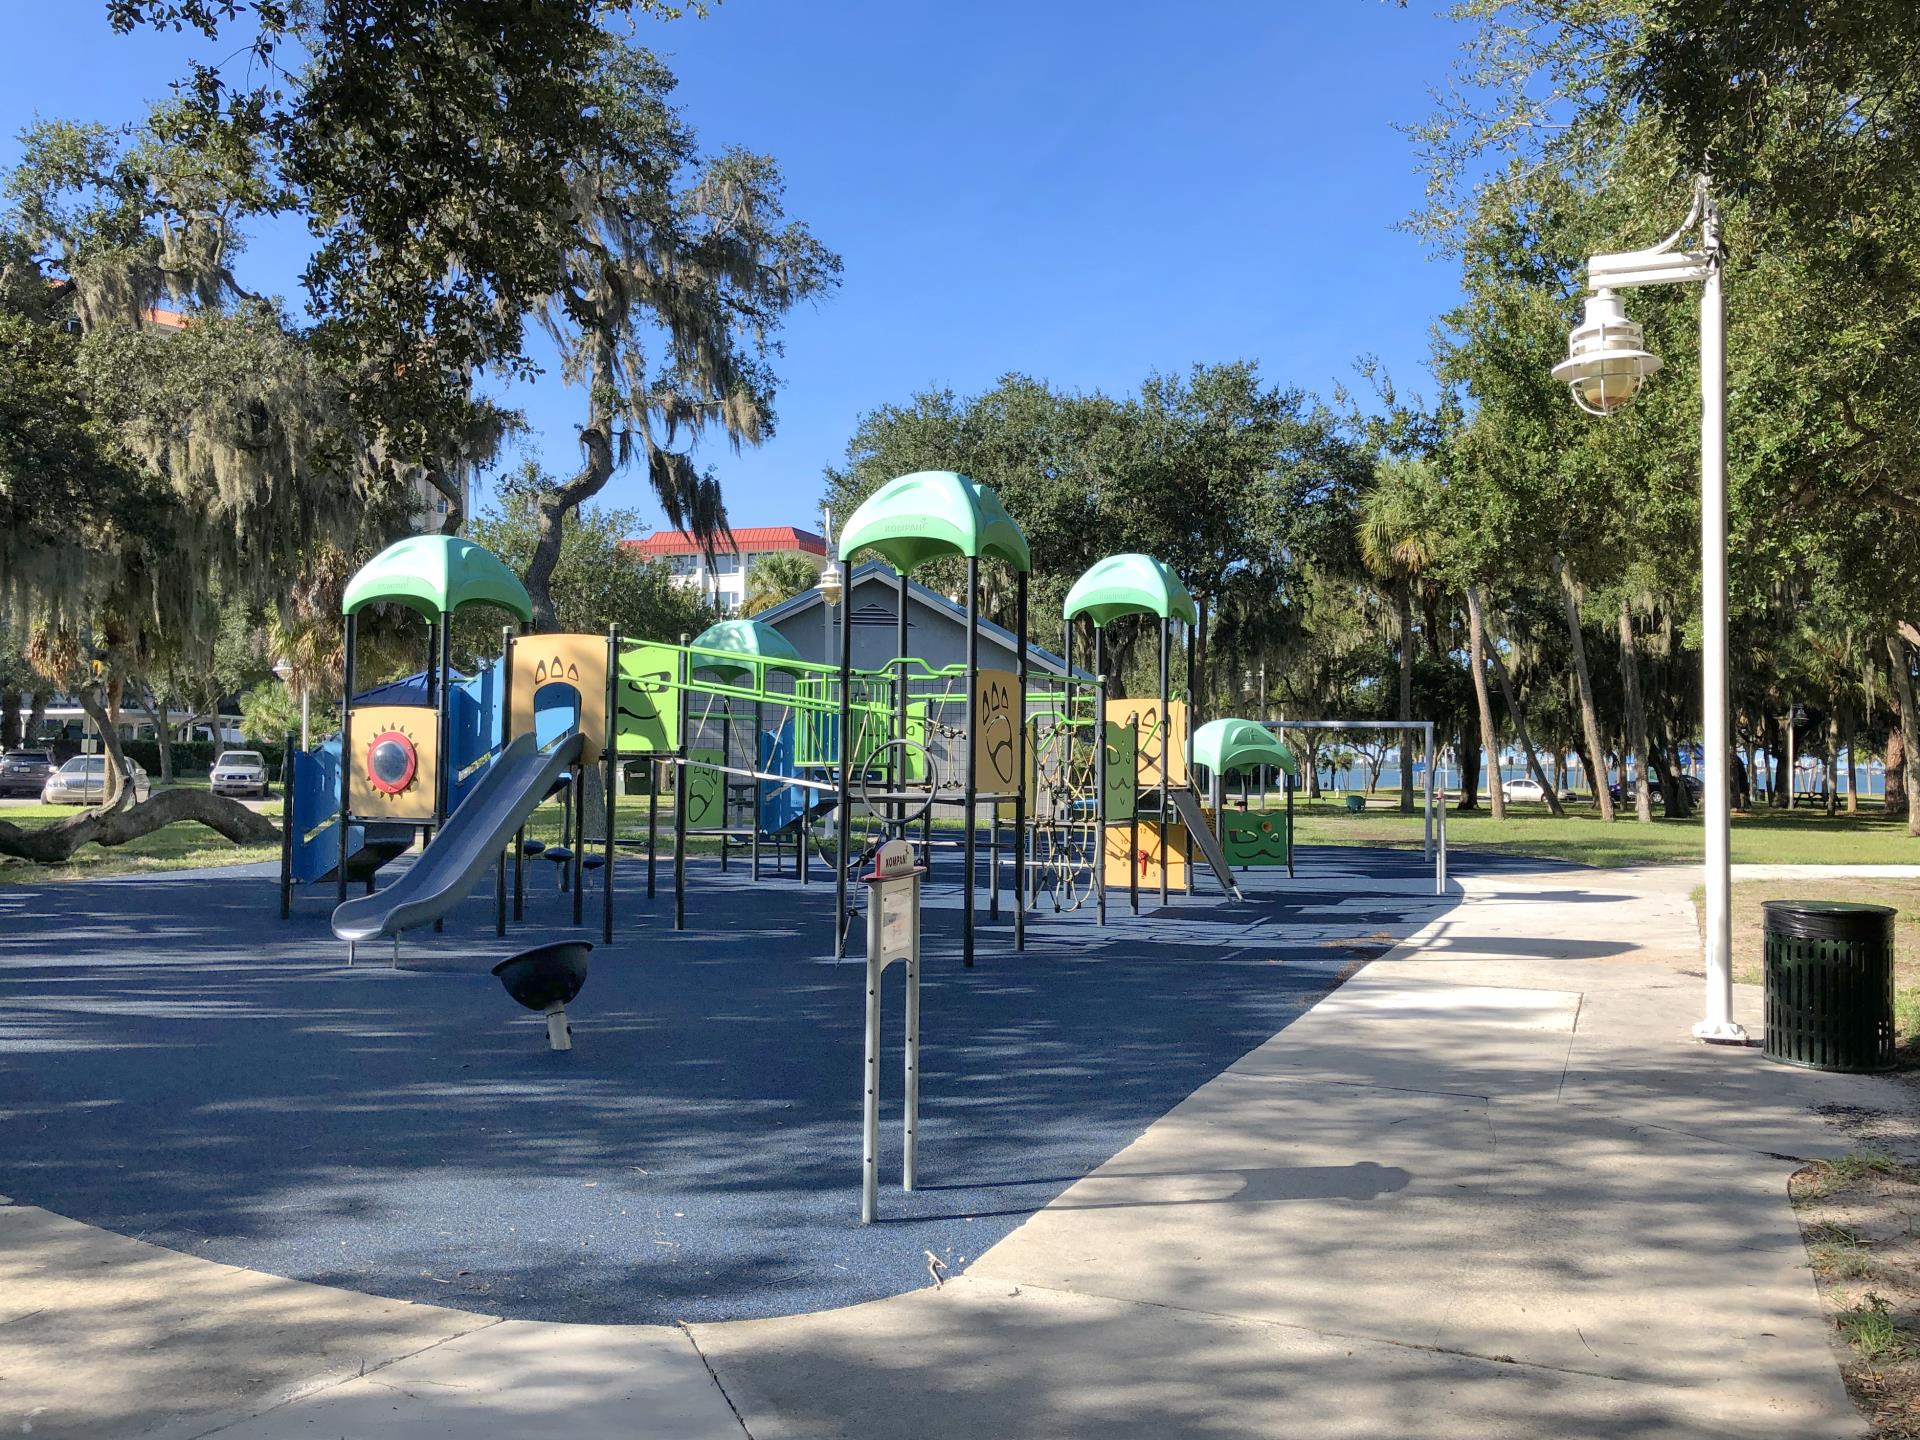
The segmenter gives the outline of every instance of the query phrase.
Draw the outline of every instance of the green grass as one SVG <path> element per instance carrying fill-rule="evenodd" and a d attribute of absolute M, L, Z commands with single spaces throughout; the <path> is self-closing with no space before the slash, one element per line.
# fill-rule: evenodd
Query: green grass
<path fill-rule="evenodd" d="M 278 841 L 262 845 L 236 845 L 198 823 L 177 823 L 118 847 L 84 846 L 66 863 L 46 866 L 0 856 L 0 886 L 218 867 L 279 860 Z M 80 813 L 80 807 L 37 805 L 0 806 L 0 819 L 27 828 L 56 823 Z M 622 839 L 645 844 L 645 796 L 622 797 L 617 810 L 617 829 Z M 556 799 L 541 806 L 528 821 L 527 834 L 551 844 L 560 841 L 562 810 Z M 670 800 L 660 807 L 659 843 L 662 859 L 672 852 L 672 806 Z M 687 846 L 689 855 L 718 855 L 717 838 L 690 837 Z M 278 824 L 280 804 L 278 790 L 261 808 Z M 205 777 L 180 781 L 181 785 L 205 788 Z M 747 864 L 745 851 L 735 851 L 736 860 Z"/>
<path fill-rule="evenodd" d="M 261 845 L 238 845 L 197 823 L 181 823 L 168 826 L 119 847 L 83 846 L 67 863 L 43 865 L 0 856 L 0 886 L 234 865 L 278 859 L 278 842 Z M 80 807 L 37 805 L 0 806 L 0 819 L 26 828 L 54 824 L 80 814 Z"/>
<path fill-rule="evenodd" d="M 1905 1353 L 1907 1348 L 1906 1335 L 1891 1315 L 1889 1303 L 1884 1297 L 1870 1292 L 1861 1303 L 1839 1311 L 1835 1318 L 1841 1332 L 1862 1360 L 1869 1362 L 1892 1358 Z"/>
<path fill-rule="evenodd" d="M 1870 1249 L 1855 1230 L 1836 1224 L 1823 1224 L 1811 1228 L 1807 1235 L 1807 1247 L 1810 1260 L 1816 1271 L 1825 1277 L 1839 1279 L 1868 1279 L 1875 1271 Z"/>
<path fill-rule="evenodd" d="M 1556 820 L 1542 804 L 1511 805 L 1503 822 L 1484 812 L 1447 812 L 1446 828 L 1449 847 L 1558 859 L 1602 867 L 1697 862 L 1703 857 L 1702 821 L 1657 819 L 1644 826 L 1628 815 L 1609 824 L 1584 805 L 1569 808 L 1566 818 Z M 1904 823 L 1870 815 L 1826 817 L 1809 811 L 1758 811 L 1733 816 L 1731 842 L 1734 863 L 1819 864 L 1920 864 L 1920 838 L 1907 835 Z M 1296 803 L 1296 831 L 1299 844 L 1413 846 L 1422 843 L 1421 815 L 1404 816 L 1387 801 L 1358 814 L 1347 814 L 1334 799 Z"/>

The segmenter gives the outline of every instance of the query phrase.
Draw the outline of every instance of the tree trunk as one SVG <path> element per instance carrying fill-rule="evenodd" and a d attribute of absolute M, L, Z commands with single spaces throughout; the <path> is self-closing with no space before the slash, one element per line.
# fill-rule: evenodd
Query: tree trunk
<path fill-rule="evenodd" d="M 1507 671 L 1496 647 L 1488 642 L 1485 649 L 1523 751 L 1529 772 L 1544 794 L 1551 814 L 1558 818 L 1564 818 L 1564 808 L 1554 787 L 1541 764 L 1527 728 L 1524 710 L 1517 699 Z M 1479 606 L 1473 587 L 1469 587 L 1470 604 L 1477 610 Z"/>
<path fill-rule="evenodd" d="M 14 685 L 0 686 L 0 753 L 20 746 L 19 715 L 20 694 Z"/>
<path fill-rule="evenodd" d="M 1414 662 L 1411 580 L 1403 575 L 1397 586 L 1398 616 L 1400 629 L 1399 644 L 1399 719 L 1403 722 L 1411 721 Z M 1399 758 L 1400 778 L 1400 809 L 1403 814 L 1414 814 L 1415 800 L 1412 767 L 1413 744 L 1411 731 L 1400 732 Z"/>
<path fill-rule="evenodd" d="M 579 434 L 585 457 L 581 470 L 570 481 L 538 494 L 535 506 L 536 541 L 523 578 L 533 607 L 535 631 L 557 631 L 558 623 L 550 592 L 552 576 L 558 563 L 566 516 L 605 486 L 615 470 L 612 442 L 612 417 L 605 400 L 593 393 L 600 388 L 595 378 L 612 374 L 616 361 L 611 342 L 602 336 L 588 378 L 590 401 L 588 421 Z"/>
<path fill-rule="evenodd" d="M 1849 815 L 1858 815 L 1858 776 L 1855 753 L 1857 737 L 1856 719 L 1851 704 L 1845 708 L 1842 740 L 1846 753 L 1846 767 L 1848 788 L 1846 809 Z"/>
<path fill-rule="evenodd" d="M 1904 817 L 1908 810 L 1904 779 L 1905 763 L 1905 749 L 1899 721 L 1899 708 L 1896 704 L 1894 722 L 1889 733 L 1884 753 L 1883 796 L 1884 811 L 1888 816 L 1897 818 Z"/>
<path fill-rule="evenodd" d="M 1906 807 L 1908 834 L 1920 835 L 1920 764 L 1913 763 L 1913 757 L 1920 756 L 1920 703 L 1916 702 L 1915 686 L 1906 641 L 1897 633 L 1888 637 L 1888 650 L 1893 663 L 1895 690 L 1899 707 L 1899 728 L 1903 754 L 1902 776 Z"/>
<path fill-rule="evenodd" d="M 1835 707 L 1830 704 L 1827 719 L 1827 741 L 1825 761 L 1825 813 L 1830 818 L 1837 815 L 1839 809 L 1838 788 L 1838 774 L 1840 731 L 1839 718 Z"/>
<path fill-rule="evenodd" d="M 1477 811 L 1480 768 L 1480 746 L 1470 731 L 1463 730 L 1457 739 L 1455 748 L 1460 770 L 1460 794 L 1456 807 L 1457 811 L 1470 812 Z"/>
<path fill-rule="evenodd" d="M 1189 738 L 1203 721 L 1207 713 L 1199 698 L 1208 693 L 1208 601 L 1203 593 L 1194 597 L 1197 615 L 1195 628 L 1188 641 L 1193 647 L 1194 678 L 1193 693 L 1188 696 L 1189 707 L 1188 733 Z"/>
<path fill-rule="evenodd" d="M 167 707 L 143 685 L 136 688 L 136 700 L 154 728 L 159 759 L 161 784 L 170 786 L 174 780 L 172 757 L 172 740 L 166 714 Z"/>
<path fill-rule="evenodd" d="M 75 687 L 74 698 L 100 734 L 104 757 L 104 777 L 102 811 L 109 812 L 122 808 L 133 799 L 133 787 L 125 783 L 128 768 L 117 729 L 99 698 L 86 686 Z"/>
<path fill-rule="evenodd" d="M 82 844 L 93 843 L 109 846 L 123 844 L 177 821 L 198 821 L 237 843 L 263 844 L 279 838 L 274 821 L 229 798 L 190 788 L 166 790 L 142 803 L 113 810 L 86 810 L 70 819 L 46 827 L 24 828 L 0 820 L 0 854 L 41 863 L 64 863 Z"/>
<path fill-rule="evenodd" d="M 553 491 L 541 496 L 535 507 L 536 540 L 524 577 L 533 613 L 533 626 L 537 632 L 552 632 L 559 628 L 550 590 L 552 576 L 559 560 L 566 508 L 559 499 L 559 491 Z"/>
<path fill-rule="evenodd" d="M 1319 799 L 1322 793 L 1319 782 L 1319 751 L 1322 743 L 1314 737 L 1315 732 L 1304 732 L 1303 748 L 1307 781 L 1307 799 Z"/>
<path fill-rule="evenodd" d="M 1573 661 L 1582 727 L 1588 758 L 1602 755 L 1600 735 L 1591 679 L 1584 648 L 1579 608 L 1571 572 L 1564 558 L 1556 556 L 1556 568 L 1559 575 Z M 1603 819 L 1610 823 L 1615 820 L 1614 806 L 1604 775 L 1588 770 L 1596 805 Z"/>
<path fill-rule="evenodd" d="M 1629 604 L 1622 598 L 1618 614 L 1619 653 L 1629 744 L 1636 759 L 1635 796 L 1636 818 L 1642 824 L 1652 823 L 1651 800 L 1648 779 L 1648 754 L 1646 716 L 1640 696 L 1638 668 Z M 1626 773 L 1624 756 L 1621 774 L 1624 788 Z"/>
<path fill-rule="evenodd" d="M 1498 760 L 1498 739 L 1494 727 L 1491 701 L 1486 678 L 1486 656 L 1488 650 L 1476 586 L 1468 585 L 1465 591 L 1469 614 L 1470 662 L 1475 694 L 1482 751 L 1489 757 L 1492 768 L 1489 789 L 1489 807 L 1493 819 L 1504 820 L 1505 810 Z"/>
<path fill-rule="evenodd" d="M 37 688 L 31 692 L 30 709 L 24 741 L 29 744 L 36 741 L 44 724 L 45 712 L 49 696 L 45 690 Z"/>

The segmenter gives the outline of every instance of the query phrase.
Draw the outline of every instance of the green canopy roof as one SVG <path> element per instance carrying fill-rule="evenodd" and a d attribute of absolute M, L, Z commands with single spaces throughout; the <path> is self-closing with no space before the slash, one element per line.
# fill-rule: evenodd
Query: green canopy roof
<path fill-rule="evenodd" d="M 1190 625 L 1197 624 L 1197 608 L 1187 588 L 1170 566 L 1146 554 L 1128 553 L 1108 557 L 1095 563 L 1073 584 L 1062 610 L 1067 619 L 1086 613 L 1098 628 L 1121 616 L 1140 614 L 1183 620 Z"/>
<path fill-rule="evenodd" d="M 388 602 L 406 605 L 434 621 L 471 603 L 490 603 L 508 610 L 527 623 L 533 619 L 530 597 L 520 579 L 491 551 L 465 538 L 441 535 L 416 535 L 392 544 L 364 566 L 348 584 L 343 599 L 343 614 L 352 615 L 370 604 Z"/>
<path fill-rule="evenodd" d="M 754 619 L 729 619 L 714 623 L 693 640 L 691 649 L 724 651 L 741 657 L 742 661 L 758 661 L 761 667 L 791 674 L 802 673 L 801 656 L 789 641 L 772 627 Z M 756 666 L 746 663 L 734 664 L 717 657 L 695 655 L 691 658 L 694 670 L 713 674 L 724 681 L 732 681 L 752 673 Z"/>
<path fill-rule="evenodd" d="M 1190 748 L 1189 763 L 1203 766 L 1216 775 L 1223 775 L 1261 765 L 1275 765 L 1289 775 L 1297 775 L 1297 763 L 1289 748 L 1261 723 L 1245 719 L 1223 718 L 1207 722 L 1194 733 Z"/>
<path fill-rule="evenodd" d="M 850 561 L 859 550 L 872 549 L 902 574 L 940 556 L 999 557 L 1019 571 L 1031 570 L 1030 550 L 1025 536 L 992 489 L 952 471 L 921 471 L 892 479 L 862 503 L 843 527 L 838 558 Z"/>

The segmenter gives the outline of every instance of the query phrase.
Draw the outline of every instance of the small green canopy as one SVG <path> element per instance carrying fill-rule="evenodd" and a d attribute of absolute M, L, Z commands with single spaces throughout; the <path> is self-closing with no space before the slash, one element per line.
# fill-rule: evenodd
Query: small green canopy
<path fill-rule="evenodd" d="M 921 471 L 890 480 L 859 506 L 842 530 L 838 558 L 849 561 L 859 550 L 872 549 L 902 574 L 943 555 L 998 556 L 1019 571 L 1031 570 L 1028 540 L 992 489 L 953 471 Z"/>
<path fill-rule="evenodd" d="M 1263 765 L 1275 766 L 1289 775 L 1297 775 L 1297 763 L 1289 748 L 1260 722 L 1235 718 L 1223 718 L 1207 722 L 1194 733 L 1190 748 L 1189 763 L 1203 766 L 1217 776 Z"/>
<path fill-rule="evenodd" d="M 403 604 L 436 621 L 470 603 L 490 603 L 511 611 L 523 621 L 532 622 L 532 604 L 522 581 L 491 551 L 461 536 L 417 535 L 394 543 L 367 563 L 348 584 L 343 599 L 343 614 L 353 615 L 368 605 L 386 602 Z"/>
<path fill-rule="evenodd" d="M 772 627 L 753 619 L 729 619 L 714 623 L 693 640 L 691 649 L 723 651 L 740 656 L 743 661 L 758 661 L 763 668 L 793 674 L 802 673 L 801 656 L 789 641 Z M 747 663 L 734 664 L 717 657 L 695 655 L 691 658 L 693 670 L 712 674 L 729 683 L 752 673 L 755 667 Z"/>
<path fill-rule="evenodd" d="M 1153 557 L 1138 553 L 1112 555 L 1095 563 L 1075 582 L 1064 603 L 1063 614 L 1067 620 L 1086 613 L 1097 627 L 1103 627 L 1112 620 L 1126 615 L 1145 614 L 1197 624 L 1197 608 L 1189 591 L 1171 567 Z"/>

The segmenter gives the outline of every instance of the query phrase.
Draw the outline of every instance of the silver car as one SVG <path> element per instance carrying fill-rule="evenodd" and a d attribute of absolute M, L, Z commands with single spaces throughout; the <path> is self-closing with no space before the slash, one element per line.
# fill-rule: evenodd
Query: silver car
<path fill-rule="evenodd" d="M 103 803 L 105 798 L 106 757 L 102 755 L 81 755 L 68 760 L 47 779 L 41 795 L 42 803 L 82 805 Z M 149 777 L 146 771 L 136 763 L 129 761 L 136 802 L 146 800 L 150 793 Z"/>
<path fill-rule="evenodd" d="M 266 797 L 269 793 L 268 763 L 260 752 L 247 750 L 232 750 L 224 753 L 214 765 L 210 777 L 210 788 L 213 794 Z"/>

